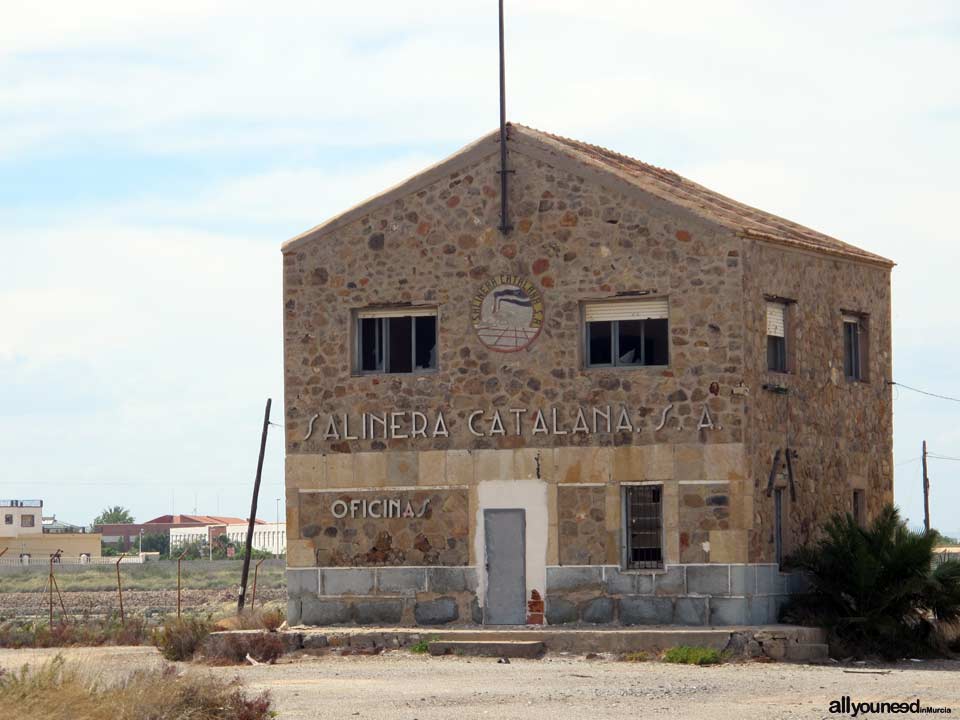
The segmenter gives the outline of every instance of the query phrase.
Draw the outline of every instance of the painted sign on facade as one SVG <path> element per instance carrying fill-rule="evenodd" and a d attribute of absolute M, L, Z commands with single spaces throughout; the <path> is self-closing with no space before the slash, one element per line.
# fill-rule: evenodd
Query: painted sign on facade
<path fill-rule="evenodd" d="M 471 321 L 480 341 L 489 349 L 500 352 L 515 352 L 529 347 L 540 333 L 544 319 L 544 306 L 541 293 L 531 281 L 521 276 L 505 274 L 496 276 L 482 284 L 471 303 Z"/>

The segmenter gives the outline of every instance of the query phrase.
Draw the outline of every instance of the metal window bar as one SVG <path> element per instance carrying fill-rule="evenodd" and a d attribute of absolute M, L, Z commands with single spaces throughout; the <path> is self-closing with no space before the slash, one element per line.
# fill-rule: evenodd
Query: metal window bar
<path fill-rule="evenodd" d="M 627 522 L 627 567 L 639 569 L 655 569 L 663 567 L 662 541 L 662 488 L 658 486 L 631 486 L 626 488 Z"/>

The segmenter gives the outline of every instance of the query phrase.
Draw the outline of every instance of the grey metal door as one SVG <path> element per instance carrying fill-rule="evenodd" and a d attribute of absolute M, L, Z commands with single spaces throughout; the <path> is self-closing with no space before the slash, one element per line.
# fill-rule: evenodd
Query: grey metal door
<path fill-rule="evenodd" d="M 525 511 L 521 509 L 484 510 L 485 545 L 486 551 L 486 593 L 484 615 L 484 624 L 526 624 L 525 539 Z"/>

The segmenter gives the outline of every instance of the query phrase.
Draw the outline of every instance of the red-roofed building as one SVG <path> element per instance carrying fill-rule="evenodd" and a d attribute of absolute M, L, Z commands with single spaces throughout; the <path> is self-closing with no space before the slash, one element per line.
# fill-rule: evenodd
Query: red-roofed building
<path fill-rule="evenodd" d="M 95 526 L 95 530 L 102 533 L 102 542 L 115 546 L 118 550 L 125 551 L 136 549 L 141 531 L 146 535 L 168 535 L 170 530 L 187 527 L 220 526 L 247 523 L 247 519 L 229 516 L 220 516 L 196 514 L 165 514 L 142 523 L 134 523 L 122 524 L 117 523 Z M 264 524 L 263 520 L 257 519 L 256 524 Z"/>

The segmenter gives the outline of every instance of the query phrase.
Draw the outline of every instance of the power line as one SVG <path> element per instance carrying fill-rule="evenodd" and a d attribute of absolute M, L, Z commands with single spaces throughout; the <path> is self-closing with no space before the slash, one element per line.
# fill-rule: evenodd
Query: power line
<path fill-rule="evenodd" d="M 960 457 L 945 456 L 929 453 L 928 452 L 927 457 L 929 458 L 945 460 L 956 461 L 960 461 Z"/>
<path fill-rule="evenodd" d="M 953 397 L 930 392 L 916 388 L 894 381 L 889 381 L 888 384 L 896 386 L 931 397 L 960 403 L 960 398 Z"/>
<path fill-rule="evenodd" d="M 920 456 L 896 464 L 895 467 L 898 467 L 916 462 L 922 459 Z M 928 456 L 929 458 L 929 453 Z"/>

